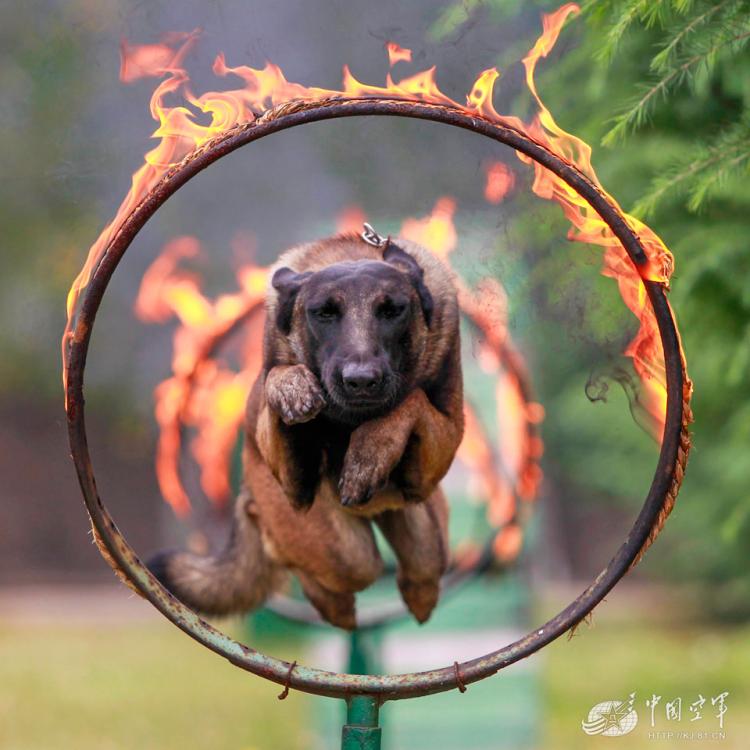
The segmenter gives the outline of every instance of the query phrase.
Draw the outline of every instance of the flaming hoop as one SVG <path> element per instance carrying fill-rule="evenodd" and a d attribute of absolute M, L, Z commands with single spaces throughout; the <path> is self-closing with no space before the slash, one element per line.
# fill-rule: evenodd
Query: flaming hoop
<path fill-rule="evenodd" d="M 644 243 L 619 207 L 581 170 L 509 122 L 499 122 L 457 106 L 383 97 L 361 98 L 334 97 L 311 101 L 290 101 L 269 109 L 256 119 L 231 127 L 201 146 L 168 171 L 129 212 L 110 239 L 81 296 L 80 310 L 70 340 L 66 367 L 66 406 L 72 455 L 94 531 L 115 570 L 181 630 L 237 666 L 291 689 L 349 700 L 351 723 L 364 727 L 376 727 L 377 705 L 387 700 L 415 697 L 467 686 L 537 651 L 579 623 L 604 597 L 638 559 L 658 533 L 673 505 L 682 480 L 689 448 L 690 385 L 673 316 L 666 295 L 666 282 L 651 279 L 654 273 Z M 366 115 L 406 117 L 437 122 L 475 132 L 510 147 L 547 170 L 591 207 L 616 237 L 638 273 L 654 315 L 664 355 L 666 402 L 663 436 L 656 470 L 647 498 L 628 536 L 607 566 L 580 596 L 553 618 L 514 643 L 467 662 L 424 672 L 396 675 L 360 675 L 336 673 L 286 662 L 260 653 L 218 631 L 176 599 L 150 574 L 121 534 L 98 495 L 87 443 L 84 413 L 83 384 L 87 352 L 97 312 L 112 274 L 142 226 L 174 192 L 206 167 L 240 147 L 277 132 L 311 122 Z"/>
<path fill-rule="evenodd" d="M 261 71 L 244 66 L 230 69 L 220 54 L 214 64 L 214 74 L 238 76 L 245 81 L 242 89 L 193 95 L 183 62 L 196 34 L 172 35 L 162 44 L 123 48 L 122 81 L 131 81 L 146 75 L 164 77 L 152 95 L 151 110 L 159 125 L 160 142 L 133 177 L 133 184 L 113 220 L 98 237 L 68 297 L 68 322 L 63 340 L 64 378 L 70 447 L 99 550 L 118 575 L 188 635 L 238 667 L 284 686 L 280 699 L 291 689 L 347 700 L 349 718 L 342 735 L 343 747 L 379 748 L 378 708 L 385 701 L 416 697 L 456 689 L 465 693 L 466 687 L 538 651 L 583 620 L 641 557 L 662 527 L 673 506 L 682 481 L 689 450 L 690 397 L 692 390 L 667 294 L 673 264 L 671 254 L 651 229 L 624 212 L 600 185 L 590 161 L 591 147 L 560 128 L 540 98 L 534 82 L 535 64 L 553 48 L 565 20 L 578 7 L 570 3 L 543 18 L 544 31 L 523 61 L 527 86 L 539 109 L 530 123 L 498 114 L 491 101 L 497 70 L 485 70 L 475 82 L 464 106 L 439 91 L 432 68 L 395 82 L 389 73 L 384 87 L 361 84 L 345 67 L 342 91 L 334 91 L 288 82 L 279 68 L 269 63 Z M 660 454 L 648 494 L 628 536 L 607 565 L 580 595 L 556 616 L 515 642 L 464 663 L 417 673 L 393 675 L 362 675 L 334 673 L 273 658 L 235 641 L 208 624 L 159 585 L 120 533 L 98 494 L 87 445 L 83 391 L 84 371 L 94 320 L 113 273 L 141 228 L 169 197 L 207 166 L 240 147 L 277 132 L 308 123 L 355 116 L 385 116 L 421 119 L 468 130 L 512 148 L 521 161 L 534 167 L 533 193 L 560 204 L 572 226 L 568 238 L 604 247 L 603 274 L 616 279 L 623 301 L 639 320 L 639 331 L 626 349 L 643 388 L 642 406 L 653 434 L 660 440 Z M 500 164 L 488 167 L 485 196 L 489 203 L 499 203 L 513 186 L 513 174 Z M 212 116 L 210 125 L 200 124 L 187 106 L 165 106 L 165 98 L 179 91 L 190 106 Z M 411 59 L 411 52 L 391 42 L 387 46 L 391 66 Z M 512 537 L 506 549 L 515 549 Z"/>

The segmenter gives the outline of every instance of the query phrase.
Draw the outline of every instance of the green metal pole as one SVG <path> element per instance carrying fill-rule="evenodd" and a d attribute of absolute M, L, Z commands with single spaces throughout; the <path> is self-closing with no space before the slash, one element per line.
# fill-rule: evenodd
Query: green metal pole
<path fill-rule="evenodd" d="M 347 672 L 354 674 L 368 674 L 374 671 L 374 667 L 369 657 L 368 648 L 359 630 L 355 630 L 350 633 L 349 640 L 349 654 Z"/>
<path fill-rule="evenodd" d="M 358 695 L 347 700 L 347 721 L 342 730 L 342 750 L 381 750 L 381 729 L 378 725 L 379 704 L 376 698 L 370 696 Z"/>

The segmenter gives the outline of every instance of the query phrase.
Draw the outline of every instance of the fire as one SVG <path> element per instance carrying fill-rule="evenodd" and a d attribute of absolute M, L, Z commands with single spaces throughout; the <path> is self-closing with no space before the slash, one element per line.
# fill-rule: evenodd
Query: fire
<path fill-rule="evenodd" d="M 453 217 L 456 209 L 456 201 L 447 195 L 437 201 L 430 215 L 422 219 L 408 219 L 404 221 L 400 232 L 401 236 L 424 246 L 443 259 L 456 247 L 457 237 L 453 221 Z"/>
<path fill-rule="evenodd" d="M 412 51 L 409 49 L 400 47 L 399 45 L 393 42 L 386 42 L 386 48 L 389 59 L 389 63 L 391 67 L 397 63 L 403 61 L 408 62 L 412 62 Z"/>
<path fill-rule="evenodd" d="M 508 166 L 502 162 L 493 162 L 486 167 L 486 181 L 484 193 L 486 201 L 492 204 L 500 204 L 508 194 L 515 187 L 515 176 Z"/>
<path fill-rule="evenodd" d="M 153 134 L 158 144 L 145 155 L 144 163 L 133 175 L 131 187 L 113 218 L 97 238 L 67 297 L 68 320 L 63 339 L 63 359 L 67 360 L 67 345 L 72 335 L 80 295 L 127 217 L 169 171 L 191 152 L 231 128 L 252 121 L 270 107 L 293 100 L 318 101 L 334 97 L 375 97 L 442 104 L 522 131 L 583 172 L 601 188 L 591 162 L 591 147 L 560 128 L 538 94 L 534 79 L 537 63 L 552 50 L 567 18 L 579 10 L 573 3 L 543 17 L 543 32 L 524 60 L 526 82 L 538 108 L 529 123 L 498 113 L 493 104 L 494 86 L 499 74 L 493 67 L 482 72 L 470 88 L 464 104 L 453 100 L 438 88 L 434 66 L 395 80 L 389 71 L 383 86 L 361 83 L 345 65 L 341 89 L 310 87 L 288 81 L 279 67 L 271 62 L 259 69 L 246 66 L 230 67 L 220 53 L 213 63 L 213 74 L 239 82 L 237 88 L 195 94 L 183 61 L 197 38 L 197 32 L 167 35 L 159 43 L 145 46 L 122 44 L 121 78 L 125 83 L 151 76 L 159 79 L 149 105 L 157 127 Z M 227 415 L 241 386 L 221 370 L 204 369 L 205 352 L 235 323 L 230 322 L 259 303 L 265 270 L 248 267 L 240 292 L 211 302 L 202 295 L 198 278 L 178 269 L 179 261 L 194 255 L 189 243 L 168 252 L 151 277 L 159 285 L 160 293 L 144 290 L 139 302 L 139 312 L 158 321 L 173 313 L 182 323 L 175 341 L 174 382 L 161 385 L 158 417 L 163 425 L 176 418 L 198 420 L 187 404 L 190 383 L 222 391 L 218 411 Z M 571 225 L 570 239 L 603 247 L 603 274 L 616 279 L 622 299 L 639 321 L 639 331 L 625 351 L 642 383 L 642 400 L 657 438 L 663 433 L 666 401 L 663 355 L 653 314 L 648 304 L 643 278 L 668 283 L 673 267 L 672 255 L 649 227 L 627 214 L 626 219 L 642 240 L 649 262 L 639 273 L 608 226 L 564 181 L 517 152 L 518 159 L 534 168 L 533 192 L 543 199 L 557 201 Z M 451 223 L 456 202 L 446 196 L 437 204 L 431 217 L 404 226 L 404 234 L 432 247 L 442 257 L 447 257 L 456 242 Z M 512 188 L 508 176 L 499 180 L 500 169 L 487 176 L 488 200 L 500 200 Z M 390 67 L 411 60 L 411 52 L 393 43 L 387 45 Z M 163 432 L 159 450 L 173 455 L 180 436 L 174 432 Z M 166 494 L 176 509 L 184 511 L 188 506 L 176 483 Z M 486 361 L 494 363 L 503 335 L 496 335 L 494 345 L 487 344 Z M 462 289 L 462 304 L 467 306 L 480 290 Z M 504 409 L 522 411 L 521 406 L 498 398 Z M 525 484 L 530 488 L 538 479 L 530 468 Z M 526 417 L 541 416 L 535 406 Z M 501 501 L 497 502 L 498 514 L 503 516 Z M 514 548 L 506 539 L 503 549 Z M 214 483 L 204 476 L 206 487 Z"/>
<path fill-rule="evenodd" d="M 616 279 L 622 299 L 639 321 L 639 330 L 624 352 L 633 362 L 634 368 L 641 381 L 644 393 L 639 400 L 646 412 L 646 425 L 655 437 L 661 441 L 666 411 L 666 383 L 664 362 L 656 319 L 649 304 L 643 280 L 617 238 L 593 209 L 564 182 L 534 161 L 533 192 L 543 198 L 558 202 L 572 225 L 568 235 L 570 240 L 605 247 L 602 274 Z M 577 5 L 570 3 L 543 17 L 543 33 L 523 61 L 526 72 L 526 82 L 539 108 L 537 115 L 525 130 L 557 154 L 575 165 L 603 191 L 612 204 L 619 207 L 616 201 L 604 191 L 591 163 L 591 146 L 560 128 L 538 94 L 534 79 L 535 70 L 540 57 L 546 57 L 553 48 L 567 16 L 579 10 Z M 628 214 L 623 214 L 631 227 L 639 236 L 649 260 L 645 275 L 648 279 L 668 283 L 673 270 L 673 257 L 659 237 L 646 225 Z M 532 163 L 527 157 L 517 154 L 523 162 Z"/>
<path fill-rule="evenodd" d="M 184 59 L 189 52 L 198 36 L 197 30 L 190 34 L 184 33 L 174 33 L 165 35 L 161 43 L 149 45 L 131 45 L 124 39 L 121 44 L 121 57 L 120 80 L 125 83 L 131 83 L 141 78 L 164 75 L 180 68 Z"/>
<path fill-rule="evenodd" d="M 192 428 L 196 433 L 191 446 L 193 455 L 201 469 L 201 485 L 207 496 L 219 505 L 231 495 L 228 481 L 232 450 L 236 440 L 248 391 L 261 366 L 260 336 L 255 320 L 249 321 L 245 331 L 246 343 L 241 353 L 241 371 L 237 373 L 212 357 L 216 344 L 252 316 L 261 317 L 268 271 L 253 265 L 244 266 L 237 273 L 240 291 L 211 300 L 202 293 L 200 276 L 181 269 L 180 262 L 188 258 L 196 258 L 201 252 L 200 242 L 194 237 L 180 237 L 168 243 L 144 275 L 135 304 L 135 312 L 143 321 L 162 323 L 174 316 L 180 321 L 173 340 L 172 376 L 158 385 L 155 394 L 155 412 L 159 430 L 156 461 L 157 479 L 163 496 L 178 514 L 183 515 L 190 510 L 190 501 L 181 481 L 179 469 L 183 429 Z"/>
<path fill-rule="evenodd" d="M 467 403 L 465 415 L 465 435 L 457 456 L 478 478 L 480 495 L 487 500 L 489 521 L 500 529 L 497 545 L 507 525 L 513 522 L 518 512 L 517 499 L 530 501 L 535 498 L 541 477 L 539 463 L 543 447 L 534 427 L 544 418 L 543 406 L 532 401 L 525 391 L 525 367 L 510 339 L 507 322 L 507 297 L 501 285 L 495 279 L 485 279 L 473 290 L 459 277 L 456 277 L 461 311 L 480 332 L 479 357 L 483 370 L 492 376 L 495 382 L 499 449 L 497 457 L 473 408 Z M 400 236 L 422 244 L 447 262 L 458 241 L 453 221 L 456 205 L 454 198 L 444 196 L 437 201 L 430 215 L 422 219 L 407 218 L 402 224 Z M 498 546 L 496 552 L 501 560 L 512 548 Z M 520 550 L 520 526 L 516 536 Z"/>
<path fill-rule="evenodd" d="M 362 227 L 367 218 L 362 208 L 356 205 L 351 205 L 345 207 L 338 215 L 336 221 L 336 231 L 339 233 L 358 232 L 362 231 Z"/>

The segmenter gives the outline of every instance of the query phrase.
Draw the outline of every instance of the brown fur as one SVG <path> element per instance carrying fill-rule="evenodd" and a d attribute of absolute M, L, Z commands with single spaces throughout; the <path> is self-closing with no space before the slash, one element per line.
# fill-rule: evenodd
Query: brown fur
<path fill-rule="evenodd" d="M 344 628 L 355 627 L 354 594 L 370 585 L 381 573 L 382 563 L 370 524 L 375 521 L 394 550 L 399 563 L 398 584 L 407 606 L 421 623 L 428 618 L 438 599 L 440 578 L 447 565 L 447 504 L 438 484 L 449 468 L 464 431 L 457 300 L 451 274 L 429 251 L 401 239 L 397 244 L 419 263 L 433 303 L 429 318 L 414 314 L 409 323 L 409 338 L 413 360 L 401 379 L 405 395 L 388 411 L 360 423 L 342 424 L 326 416 L 326 393 L 311 369 L 310 337 L 306 335 L 305 311 L 299 298 L 294 302 L 287 335 L 278 329 L 278 294 L 269 289 L 264 344 L 264 368 L 249 397 L 246 422 L 245 487 L 252 513 L 241 520 L 259 528 L 263 560 L 255 560 L 256 572 L 224 570 L 226 578 L 187 585 L 182 571 L 195 566 L 184 552 L 159 557 L 154 571 L 177 594 L 204 611 L 221 613 L 246 609 L 266 596 L 281 569 L 294 571 L 310 601 L 327 621 Z M 352 234 L 291 248 L 275 265 L 299 273 L 322 270 L 341 262 L 383 260 L 383 252 Z M 235 592 L 229 596 L 203 596 L 211 606 L 201 606 L 194 591 L 212 586 Z M 240 555 L 230 544 L 222 559 Z"/>

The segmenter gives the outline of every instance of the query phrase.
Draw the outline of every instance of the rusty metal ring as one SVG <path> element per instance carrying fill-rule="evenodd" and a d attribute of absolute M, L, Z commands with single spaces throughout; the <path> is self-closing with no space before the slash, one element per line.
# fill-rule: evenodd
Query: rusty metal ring
<path fill-rule="evenodd" d="M 172 169 L 134 208 L 111 240 L 83 295 L 70 344 L 67 366 L 67 412 L 70 446 L 84 498 L 96 535 L 109 562 L 133 587 L 182 630 L 235 665 L 278 684 L 314 694 L 343 698 L 367 694 L 381 701 L 414 697 L 455 689 L 456 671 L 453 665 L 428 671 L 395 675 L 360 675 L 337 673 L 297 665 L 265 655 L 224 635 L 172 596 L 152 576 L 118 530 L 98 494 L 87 444 L 84 414 L 83 382 L 85 365 L 94 321 L 110 278 L 133 239 L 156 210 L 186 182 L 215 161 L 242 146 L 265 136 L 303 124 L 337 118 L 370 115 L 406 117 L 432 121 L 472 131 L 520 151 L 556 174 L 588 202 L 612 230 L 638 269 L 647 264 L 645 249 L 619 209 L 580 171 L 514 127 L 490 121 L 452 106 L 387 98 L 335 98 L 312 102 L 294 101 L 277 106 L 253 121 L 232 128 L 198 148 Z M 634 564 L 659 531 L 677 496 L 688 454 L 689 388 L 676 327 L 663 283 L 643 281 L 657 321 L 665 359 L 667 394 L 665 429 L 656 470 L 645 502 L 627 537 L 608 564 L 572 603 L 550 620 L 513 643 L 459 665 L 462 683 L 468 686 L 537 651 L 579 623 L 597 605 Z"/>

